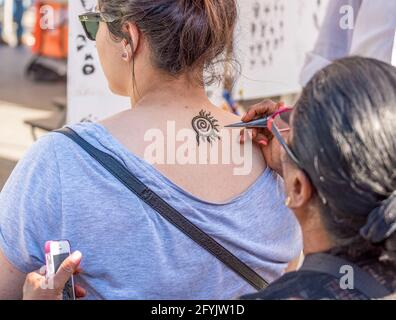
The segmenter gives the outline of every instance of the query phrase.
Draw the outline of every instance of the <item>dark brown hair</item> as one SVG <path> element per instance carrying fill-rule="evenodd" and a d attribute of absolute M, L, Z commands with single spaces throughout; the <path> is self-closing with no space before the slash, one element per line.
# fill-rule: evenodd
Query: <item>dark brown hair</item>
<path fill-rule="evenodd" d="M 99 0 L 100 11 L 121 18 L 115 22 L 108 24 L 109 30 L 116 40 L 131 40 L 123 31 L 123 25 L 128 21 L 135 23 L 147 40 L 151 49 L 151 59 L 154 66 L 174 76 L 186 73 L 193 75 L 195 79 L 205 84 L 210 84 L 222 78 L 223 74 L 219 74 L 216 70 L 225 71 L 214 67 L 219 63 L 228 63 L 233 61 L 231 53 L 233 42 L 233 35 L 237 18 L 237 8 L 235 0 L 157 0 L 153 1 L 141 0 Z M 201 73 L 203 68 L 205 72 L 205 79 Z"/>

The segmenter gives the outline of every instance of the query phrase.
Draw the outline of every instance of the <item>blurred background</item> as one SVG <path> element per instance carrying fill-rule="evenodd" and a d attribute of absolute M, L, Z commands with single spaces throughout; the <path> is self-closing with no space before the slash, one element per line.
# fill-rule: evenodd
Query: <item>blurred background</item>
<path fill-rule="evenodd" d="M 67 1 L 0 0 L 0 159 L 0 191 L 17 162 L 36 139 L 48 129 L 54 129 L 64 124 L 65 118 L 64 114 L 66 105 L 66 69 L 67 47 L 67 21 L 58 21 L 55 29 L 49 30 L 42 29 L 39 24 L 41 17 L 46 14 L 43 5 L 50 4 L 60 15 L 67 14 Z"/>

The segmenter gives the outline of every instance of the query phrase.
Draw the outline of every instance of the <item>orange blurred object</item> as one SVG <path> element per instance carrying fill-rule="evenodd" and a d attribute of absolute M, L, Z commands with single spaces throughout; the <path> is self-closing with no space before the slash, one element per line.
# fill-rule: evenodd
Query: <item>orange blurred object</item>
<path fill-rule="evenodd" d="M 42 1 L 38 0 L 35 4 L 36 8 L 36 21 L 34 33 L 35 43 L 32 49 L 33 53 L 45 57 L 62 59 L 67 58 L 68 52 L 68 25 L 67 14 L 68 6 L 67 1 L 60 1 L 50 0 Z M 42 25 L 46 23 L 45 19 L 52 19 L 55 25 L 51 28 L 43 28 Z"/>

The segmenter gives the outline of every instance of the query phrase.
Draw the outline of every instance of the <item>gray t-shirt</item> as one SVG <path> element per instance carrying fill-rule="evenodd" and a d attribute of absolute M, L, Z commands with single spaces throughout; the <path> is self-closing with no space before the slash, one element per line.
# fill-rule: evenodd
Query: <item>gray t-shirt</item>
<path fill-rule="evenodd" d="M 253 288 L 211 255 L 205 251 L 133 194 L 78 146 L 61 134 L 51 133 L 39 139 L 18 164 L 0 195 L 0 249 L 15 267 L 26 274 L 45 265 L 44 245 L 47 240 L 68 239 L 73 250 L 80 250 L 83 255 L 82 265 L 84 273 L 76 277 L 77 282 L 88 290 L 88 299 L 231 299 L 252 292 Z M 109 134 L 103 126 L 95 123 L 81 123 L 71 127 L 96 147 L 114 156 L 141 180 L 194 223 L 217 240 L 270 282 L 281 276 L 288 262 L 299 255 L 302 248 L 301 231 L 295 217 L 283 204 L 284 198 L 281 180 L 268 168 L 257 181 L 245 192 L 228 203 L 216 204 L 205 202 L 182 190 L 149 164 L 131 153 Z"/>

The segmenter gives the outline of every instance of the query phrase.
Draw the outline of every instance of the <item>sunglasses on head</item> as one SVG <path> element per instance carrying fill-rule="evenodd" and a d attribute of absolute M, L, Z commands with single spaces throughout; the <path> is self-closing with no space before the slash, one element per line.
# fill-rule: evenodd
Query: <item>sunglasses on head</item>
<path fill-rule="evenodd" d="M 110 23 L 118 20 L 121 18 L 117 18 L 105 13 L 97 12 L 88 12 L 81 15 L 79 15 L 79 19 L 82 24 L 84 30 L 88 39 L 94 41 L 96 41 L 97 31 L 98 33 L 100 22 Z"/>

